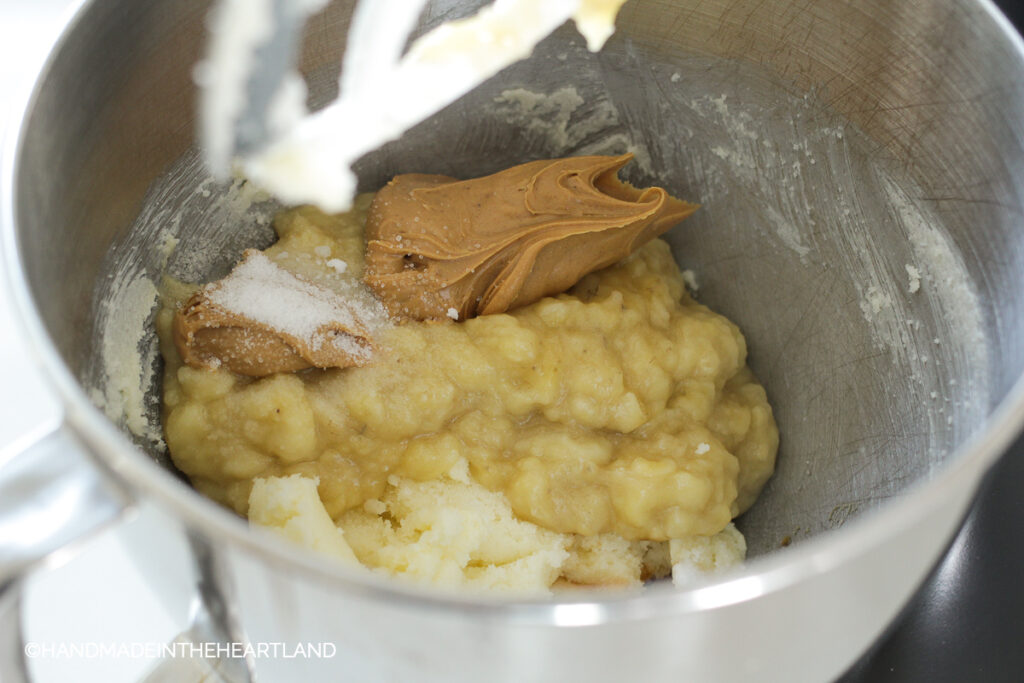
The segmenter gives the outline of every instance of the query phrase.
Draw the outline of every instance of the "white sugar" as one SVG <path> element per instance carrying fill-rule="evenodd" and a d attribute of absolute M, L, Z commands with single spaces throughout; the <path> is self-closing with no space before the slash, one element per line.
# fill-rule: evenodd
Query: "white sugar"
<path fill-rule="evenodd" d="M 710 445 L 707 443 L 702 443 L 697 446 L 695 450 L 696 454 L 701 455 L 707 453 L 710 449 Z"/>
<path fill-rule="evenodd" d="M 447 316 L 453 320 L 457 321 L 459 318 L 459 314 L 457 309 L 453 308 L 448 308 L 447 312 Z"/>
<path fill-rule="evenodd" d="M 319 349 L 327 338 L 336 347 L 356 357 L 365 357 L 369 352 L 348 335 L 335 336 L 326 329 L 334 323 L 353 331 L 376 317 L 375 312 L 362 310 L 363 305 L 345 300 L 337 294 L 307 281 L 276 265 L 261 252 L 250 251 L 230 275 L 209 288 L 207 292 L 210 302 L 226 310 L 304 341 L 314 349 Z"/>
<path fill-rule="evenodd" d="M 912 294 L 920 290 L 921 276 L 919 269 L 911 264 L 904 265 L 908 275 L 908 292 Z"/>
<path fill-rule="evenodd" d="M 347 263 L 340 259 L 334 258 L 326 261 L 326 265 L 334 270 L 340 274 L 346 272 L 347 268 Z"/>

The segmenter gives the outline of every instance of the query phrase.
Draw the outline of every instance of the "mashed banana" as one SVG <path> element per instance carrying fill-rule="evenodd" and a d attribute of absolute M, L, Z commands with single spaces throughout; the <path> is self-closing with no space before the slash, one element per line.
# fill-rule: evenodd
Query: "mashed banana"
<path fill-rule="evenodd" d="M 307 371 L 252 379 L 222 369 L 196 369 L 183 365 L 170 336 L 175 310 L 195 289 L 170 283 L 158 321 L 166 365 L 164 389 L 166 439 L 174 462 L 201 492 L 270 527 L 288 525 L 287 501 L 302 498 L 284 485 L 276 499 L 254 480 L 298 475 L 319 482 L 316 491 L 327 515 L 345 531 L 343 543 L 364 564 L 445 584 L 455 573 L 474 585 L 507 587 L 517 582 L 495 569 L 521 565 L 532 583 L 622 583 L 666 573 L 688 546 L 704 554 L 706 569 L 727 565 L 742 554 L 742 539 L 729 522 L 752 503 L 773 470 L 779 436 L 763 389 L 746 367 L 746 344 L 737 326 L 690 299 L 666 242 L 655 239 L 619 264 L 587 276 L 567 292 L 511 311 L 457 322 L 409 322 L 379 329 L 377 359 L 367 367 Z M 325 287 L 351 289 L 363 273 L 363 226 L 371 196 L 363 195 L 350 213 L 332 216 L 307 207 L 285 212 L 275 222 L 281 240 L 264 252 L 271 261 Z M 483 516 L 496 519 L 494 528 L 450 557 L 419 550 L 421 572 L 407 551 L 433 529 L 440 549 L 456 542 L 444 538 L 443 524 Z M 463 512 L 414 514 L 406 502 L 413 498 Z"/>
<path fill-rule="evenodd" d="M 387 574 L 451 589 L 526 594 L 545 592 L 549 587 L 598 586 L 631 586 L 651 577 L 668 577 L 681 586 L 738 564 L 745 558 L 745 540 L 731 523 L 717 535 L 664 542 L 626 540 L 614 534 L 587 536 L 555 533 L 516 518 L 503 494 L 489 491 L 470 479 L 464 459 L 441 479 L 422 483 L 391 476 L 384 497 L 344 513 L 336 526 L 327 515 L 317 493 L 317 480 L 299 475 L 256 479 L 250 496 L 249 519 L 254 524 L 271 529 L 297 543 L 350 565 L 358 562 Z"/>

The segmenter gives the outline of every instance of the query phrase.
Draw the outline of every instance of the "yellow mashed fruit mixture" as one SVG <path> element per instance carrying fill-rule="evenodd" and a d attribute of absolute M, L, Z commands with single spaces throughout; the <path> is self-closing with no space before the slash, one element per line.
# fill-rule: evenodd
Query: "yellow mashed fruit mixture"
<path fill-rule="evenodd" d="M 772 472 L 779 436 L 764 390 L 746 366 L 746 342 L 736 325 L 691 299 L 667 243 L 656 238 L 619 263 L 584 277 L 570 290 L 503 313 L 458 320 L 390 322 L 376 330 L 373 362 L 365 366 L 245 377 L 223 368 L 201 369 L 184 365 L 170 335 L 175 312 L 196 287 L 168 281 L 158 322 L 165 362 L 164 401 L 166 440 L 174 461 L 201 493 L 306 546 L 373 570 L 444 586 L 528 592 L 572 585 L 629 585 L 673 573 L 678 581 L 741 562 L 746 546 L 731 520 L 750 506 Z M 323 287 L 349 291 L 362 286 L 365 246 L 363 229 L 372 195 L 362 195 L 348 214 L 328 215 L 306 206 L 279 214 L 274 225 L 281 239 L 263 252 L 273 263 Z"/>

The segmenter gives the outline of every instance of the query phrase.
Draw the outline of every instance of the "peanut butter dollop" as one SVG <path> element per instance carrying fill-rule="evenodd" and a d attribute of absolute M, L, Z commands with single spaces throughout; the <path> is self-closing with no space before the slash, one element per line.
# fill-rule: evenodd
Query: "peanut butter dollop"
<path fill-rule="evenodd" d="M 279 372 L 292 372 L 308 368 L 348 367 L 365 364 L 373 354 L 370 334 L 354 305 L 336 294 L 303 279 L 279 267 L 258 250 L 247 250 L 244 258 L 226 278 L 204 286 L 176 312 L 172 328 L 174 342 L 184 362 L 193 367 L 225 367 L 236 373 L 257 377 Z"/>
<path fill-rule="evenodd" d="M 673 198 L 662 188 L 637 189 L 617 177 L 617 171 L 633 158 L 628 154 L 621 156 L 589 156 L 537 161 L 520 165 L 489 176 L 462 181 L 442 175 L 409 174 L 397 176 L 375 196 L 369 211 L 366 228 L 367 247 L 365 281 L 394 316 L 417 319 L 465 318 L 500 313 L 567 290 L 587 274 L 614 264 L 693 213 L 699 206 Z"/>

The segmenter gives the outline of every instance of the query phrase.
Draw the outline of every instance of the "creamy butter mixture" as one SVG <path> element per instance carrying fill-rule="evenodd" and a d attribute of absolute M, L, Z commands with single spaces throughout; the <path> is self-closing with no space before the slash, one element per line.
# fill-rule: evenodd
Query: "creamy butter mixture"
<path fill-rule="evenodd" d="M 737 547 L 729 521 L 751 504 L 772 471 L 779 436 L 763 389 L 746 367 L 746 343 L 735 325 L 690 299 L 666 242 L 654 240 L 620 263 L 587 276 L 567 292 L 510 311 L 457 322 L 404 322 L 379 329 L 375 361 L 367 366 L 248 378 L 223 368 L 199 369 L 183 365 L 170 333 L 177 307 L 195 288 L 169 282 L 158 322 L 166 364 L 164 387 L 166 438 L 174 461 L 200 491 L 246 515 L 253 500 L 262 519 L 275 526 L 268 501 L 299 500 L 299 495 L 256 496 L 254 481 L 297 474 L 316 483 L 317 498 L 361 563 L 438 582 L 459 568 L 467 583 L 483 566 L 530 565 L 534 582 L 621 583 L 665 572 L 670 543 L 684 547 Z M 348 214 L 328 215 L 307 207 L 283 213 L 275 223 L 281 239 L 264 253 L 271 262 L 325 288 L 340 292 L 361 286 L 364 264 L 363 227 L 372 196 L 362 195 Z M 508 533 L 489 536 L 456 557 L 416 571 L 396 548 L 423 541 L 425 531 L 443 529 L 447 489 L 460 521 L 478 519 L 483 505 L 496 520 L 529 526 L 529 536 L 544 542 L 520 542 L 519 551 L 480 553 Z M 580 571 L 593 563 L 593 546 L 611 544 L 633 564 L 621 571 Z M 434 518 L 409 513 L 409 498 L 434 501 Z"/>

